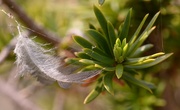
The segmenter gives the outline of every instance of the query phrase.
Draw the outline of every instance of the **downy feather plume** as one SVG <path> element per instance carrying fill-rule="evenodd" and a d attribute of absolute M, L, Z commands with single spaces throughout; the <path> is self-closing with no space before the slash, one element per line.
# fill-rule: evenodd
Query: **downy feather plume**
<path fill-rule="evenodd" d="M 72 66 L 68 66 L 64 68 L 64 66 L 65 65 L 61 64 L 60 65 L 61 59 L 52 55 L 48 53 L 48 50 L 46 50 L 36 43 L 25 34 L 21 32 L 19 24 L 17 27 L 19 32 L 19 35 L 17 39 L 17 43 L 15 47 L 14 52 L 15 53 L 17 58 L 16 61 L 17 66 L 18 64 L 19 71 L 19 75 L 29 74 L 35 76 L 40 82 L 48 84 L 54 82 L 54 81 L 58 81 L 59 85 L 64 88 L 68 88 L 71 83 L 83 83 L 83 81 L 96 75 L 100 73 L 99 72 L 98 70 L 91 71 L 87 71 L 76 74 L 70 74 L 77 69 Z"/>

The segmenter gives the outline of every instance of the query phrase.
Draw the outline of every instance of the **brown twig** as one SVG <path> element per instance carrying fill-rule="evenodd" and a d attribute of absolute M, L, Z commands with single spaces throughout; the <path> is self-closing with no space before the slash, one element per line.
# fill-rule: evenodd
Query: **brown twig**
<path fill-rule="evenodd" d="M 2 0 L 3 4 L 5 4 L 12 12 L 16 13 L 20 20 L 22 20 L 22 21 L 26 26 L 32 30 L 35 30 L 30 32 L 32 33 L 29 34 L 33 34 L 38 36 L 41 37 L 49 42 L 50 42 L 55 45 L 58 44 L 59 44 L 60 40 L 58 36 L 54 33 L 44 29 L 44 28 L 38 25 L 23 11 L 25 10 L 21 10 L 23 9 L 15 3 L 14 0 Z"/>
<path fill-rule="evenodd" d="M 4 59 L 5 61 L 7 57 L 14 48 L 17 40 L 15 39 L 18 37 L 14 37 L 6 47 L 1 51 L 0 56 L 0 63 L 1 65 L 4 61 Z"/>

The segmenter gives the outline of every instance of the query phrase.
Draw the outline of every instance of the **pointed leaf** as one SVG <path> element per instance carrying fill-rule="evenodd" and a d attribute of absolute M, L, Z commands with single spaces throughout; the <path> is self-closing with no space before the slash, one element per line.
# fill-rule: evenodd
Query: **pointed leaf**
<path fill-rule="evenodd" d="M 124 24 L 122 28 L 122 31 L 119 37 L 122 41 L 125 37 L 126 39 L 129 31 L 130 22 L 131 18 L 132 9 L 130 9 L 126 17 Z"/>
<path fill-rule="evenodd" d="M 114 64 L 115 61 L 112 59 L 108 57 L 101 55 L 97 53 L 92 50 L 88 49 L 84 49 L 84 52 L 90 56 L 94 59 L 105 64 L 111 65 Z"/>
<path fill-rule="evenodd" d="M 129 47 L 128 43 L 123 47 L 123 50 L 122 54 L 123 58 L 127 58 L 126 57 Z"/>
<path fill-rule="evenodd" d="M 105 35 L 108 36 L 107 23 L 107 21 L 102 12 L 95 6 L 94 7 L 94 12 L 99 23 Z"/>
<path fill-rule="evenodd" d="M 108 29 L 109 37 L 110 41 L 111 49 L 112 50 L 116 41 L 117 37 L 115 31 L 115 30 L 111 22 L 108 22 Z"/>
<path fill-rule="evenodd" d="M 108 55 L 97 47 L 95 46 L 85 39 L 79 36 L 74 36 L 73 38 L 77 44 L 78 44 L 84 48 L 93 49 L 93 51 L 97 52 L 98 53 L 103 55 L 108 56 Z"/>
<path fill-rule="evenodd" d="M 118 79 L 120 79 L 122 77 L 124 69 L 123 71 L 123 65 L 122 64 L 118 64 L 116 67 L 116 71 L 115 72 Z"/>
<path fill-rule="evenodd" d="M 108 67 L 110 66 L 107 67 L 96 64 L 95 63 L 95 67 L 99 68 L 103 70 L 108 71 L 110 72 L 115 71 L 115 67 Z"/>
<path fill-rule="evenodd" d="M 102 89 L 99 87 L 97 87 L 91 91 L 85 99 L 84 102 L 84 104 L 90 103 L 92 101 L 100 94 Z"/>
<path fill-rule="evenodd" d="M 142 54 L 153 47 L 153 44 L 146 44 L 140 47 L 132 54 L 131 55 L 130 57 L 136 57 Z"/>
<path fill-rule="evenodd" d="M 94 65 L 85 65 L 87 66 L 83 66 L 82 69 L 79 68 L 78 72 L 89 71 L 91 71 L 97 69 Z"/>
<path fill-rule="evenodd" d="M 168 58 L 173 54 L 171 53 L 167 54 L 166 54 L 160 57 L 158 57 L 153 61 L 145 64 L 135 65 L 124 65 L 125 67 L 135 69 L 141 69 L 150 67 L 155 65 L 163 61 Z"/>
<path fill-rule="evenodd" d="M 124 23 L 121 23 L 118 29 L 118 39 L 121 34 L 122 32 L 122 30 Z"/>
<path fill-rule="evenodd" d="M 152 27 L 151 29 L 143 34 L 132 44 L 128 50 L 127 55 L 127 56 L 131 56 L 133 53 L 134 55 L 134 53 L 143 43 L 148 37 L 155 28 L 156 27 Z"/>
<path fill-rule="evenodd" d="M 146 31 L 151 29 L 151 28 L 154 24 L 160 13 L 159 11 L 158 14 L 157 12 L 149 23 L 147 27 L 146 28 L 143 33 L 146 32 Z"/>
<path fill-rule="evenodd" d="M 73 38 L 75 42 L 79 44 L 81 46 L 85 48 L 90 48 L 90 50 L 93 46 L 94 45 L 90 43 L 90 42 L 83 38 L 79 36 L 74 36 Z"/>
<path fill-rule="evenodd" d="M 85 59 L 80 59 L 79 62 L 90 65 L 92 65 L 96 64 L 93 60 Z"/>
<path fill-rule="evenodd" d="M 137 40 L 136 40 L 133 44 L 131 40 L 131 42 L 132 46 L 130 46 L 131 50 L 130 48 L 129 51 L 127 55 L 129 56 L 129 55 L 134 53 L 135 50 L 136 52 L 136 50 L 144 41 L 149 35 L 150 34 L 153 29 L 154 31 L 154 27 L 151 27 L 155 24 L 154 23 L 156 20 L 160 12 L 156 13 L 155 15 L 149 23 L 148 25 Z M 140 41 L 141 39 L 141 43 L 139 43 Z M 135 43 L 137 44 L 134 44 Z"/>
<path fill-rule="evenodd" d="M 113 82 L 113 78 L 114 74 L 110 73 L 106 73 L 104 77 L 103 76 L 104 86 L 109 93 L 113 95 L 114 95 Z"/>
<path fill-rule="evenodd" d="M 79 63 L 81 63 L 85 65 L 95 65 L 96 64 L 104 66 L 104 63 L 97 61 L 90 59 L 92 60 L 86 59 L 81 59 L 80 58 Z M 73 57 L 73 59 L 74 59 L 74 58 Z"/>
<path fill-rule="evenodd" d="M 132 64 L 145 61 L 145 60 L 158 57 L 163 55 L 166 53 L 160 52 L 158 53 L 157 53 L 150 55 L 142 57 L 132 58 L 126 58 L 126 60 L 124 64 Z"/>
<path fill-rule="evenodd" d="M 129 42 L 130 45 L 132 45 L 132 42 L 133 44 L 139 34 L 147 18 L 149 14 L 146 14 L 145 17 L 144 17 L 136 31 L 132 37 Z"/>
<path fill-rule="evenodd" d="M 94 25 L 90 23 L 89 26 L 90 29 L 96 30 L 95 26 Z"/>
<path fill-rule="evenodd" d="M 85 65 L 81 62 L 79 62 L 80 58 L 68 58 L 66 60 L 65 58 L 65 62 L 68 64 L 77 65 Z"/>
<path fill-rule="evenodd" d="M 91 57 L 85 53 L 83 52 L 75 52 L 75 55 L 80 58 L 85 59 L 91 59 Z"/>
<path fill-rule="evenodd" d="M 89 37 L 95 42 L 98 47 L 102 49 L 107 53 L 111 52 L 110 51 L 108 45 L 109 45 L 106 41 L 102 34 L 97 31 L 91 29 L 86 32 L 91 36 Z"/>
<path fill-rule="evenodd" d="M 102 92 L 103 88 L 103 86 L 101 82 L 102 82 L 102 78 L 101 77 L 98 81 L 97 85 L 96 86 L 88 95 L 85 99 L 84 102 L 84 104 L 86 104 L 92 101 Z"/>

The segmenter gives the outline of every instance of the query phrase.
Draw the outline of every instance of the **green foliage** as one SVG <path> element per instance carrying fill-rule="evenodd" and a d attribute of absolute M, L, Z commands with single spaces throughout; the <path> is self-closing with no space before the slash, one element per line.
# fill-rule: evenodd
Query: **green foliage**
<path fill-rule="evenodd" d="M 128 36 L 129 31 L 132 9 L 130 9 L 128 13 L 124 22 L 120 26 L 117 33 L 111 22 L 107 21 L 102 12 L 94 5 L 94 12 L 99 23 L 101 27 L 100 29 L 96 29 L 91 24 L 91 29 L 87 30 L 88 37 L 92 41 L 89 41 L 83 38 L 78 36 L 74 36 L 74 40 L 78 44 L 84 48 L 81 52 L 77 52 L 76 55 L 79 58 L 68 59 L 67 62 L 74 60 L 74 62 L 79 62 L 75 64 L 79 64 L 85 68 L 89 65 L 94 65 L 91 69 L 99 69 L 103 71 L 99 77 L 98 83 L 96 86 L 86 98 L 84 103 L 88 103 L 94 99 L 102 92 L 106 90 L 110 93 L 114 95 L 113 84 L 113 79 L 116 78 L 120 80 L 124 80 L 130 87 L 135 86 L 141 87 L 151 92 L 155 87 L 153 84 L 140 79 L 136 78 L 136 73 L 140 70 L 146 68 L 151 67 L 163 61 L 172 55 L 172 53 L 166 54 L 162 52 L 156 53 L 152 55 L 142 56 L 142 54 L 153 46 L 152 44 L 147 44 L 143 45 L 144 42 L 151 33 L 155 28 L 153 26 L 159 14 L 159 12 L 155 14 L 145 29 L 142 32 L 142 28 L 148 16 L 147 14 L 141 22 L 139 26 L 132 37 L 128 41 L 129 35 Z"/>
<path fill-rule="evenodd" d="M 76 86 L 67 90 L 62 90 L 56 85 L 46 86 L 45 88 L 39 87 L 34 91 L 26 91 L 29 93 L 33 93 L 30 99 L 37 102 L 36 104 L 44 110 L 48 110 L 53 109 L 59 106 L 63 107 L 64 110 L 79 110 L 92 109 L 107 110 L 111 109 L 116 110 L 154 110 L 154 106 L 165 106 L 165 110 L 169 105 L 174 104 L 169 109 L 179 108 L 178 107 L 179 100 L 173 100 L 175 94 L 178 89 L 179 81 L 179 65 L 180 31 L 180 24 L 179 20 L 180 16 L 180 8 L 177 0 L 141 0 L 137 1 L 129 0 L 78 0 L 66 0 L 55 1 L 45 0 L 41 1 L 33 0 L 17 0 L 19 6 L 23 8 L 26 13 L 39 24 L 55 32 L 60 36 L 64 36 L 65 40 L 63 40 L 66 45 L 77 49 L 73 43 L 73 45 L 69 45 L 66 35 L 72 34 L 68 31 L 72 29 L 80 29 L 81 33 L 85 29 L 89 22 L 94 25 L 90 25 L 90 29 L 97 29 L 102 35 L 102 30 L 97 25 L 98 21 L 94 19 L 91 8 L 92 4 L 102 5 L 101 10 L 105 14 L 108 24 L 108 33 L 114 41 L 109 42 L 115 42 L 117 37 L 116 35 L 120 35 L 123 25 L 119 26 L 123 20 L 129 8 L 133 9 L 128 37 L 126 39 L 129 44 L 133 34 L 136 35 L 136 30 L 141 29 L 137 27 L 142 25 L 142 32 L 155 13 L 159 11 L 161 12 L 155 23 L 157 27 L 149 37 L 145 42 L 151 42 L 151 38 L 157 42 L 150 44 L 144 44 L 137 49 L 131 56 L 131 58 L 137 58 L 145 54 L 149 56 L 146 52 L 151 53 L 156 52 L 156 47 L 161 45 L 160 41 L 163 41 L 164 45 L 163 51 L 168 52 L 174 52 L 173 57 L 167 61 L 158 66 L 141 70 L 142 69 L 136 69 L 130 70 L 126 68 L 122 68 L 129 72 L 137 79 L 144 80 L 148 82 L 153 82 L 156 86 L 156 90 L 151 90 L 153 94 L 146 90 L 133 85 L 128 85 L 128 82 L 124 83 L 122 79 L 123 74 L 117 83 L 116 74 L 116 66 L 103 66 L 102 63 L 92 60 L 92 58 L 83 51 L 75 53 L 78 58 L 69 60 L 72 63 L 86 67 L 85 69 L 98 69 L 96 68 L 104 69 L 108 74 L 103 73 L 98 78 L 104 78 L 102 82 L 104 86 L 103 91 L 106 89 L 110 94 L 98 93 L 101 95 L 88 105 L 82 105 L 82 101 L 88 90 L 94 85 L 90 86 L 85 89 L 80 86 Z M 15 26 L 11 19 L 1 13 L 0 17 L 1 19 L 0 25 L 2 26 L 0 33 L 0 50 L 4 49 L 8 44 L 12 38 L 12 36 L 16 36 L 17 31 Z M 4 61 L 0 68 L 1 78 L 5 80 L 11 78 L 11 69 L 13 67 L 14 55 L 12 52 L 9 57 Z M 30 77 L 23 78 L 21 77 L 16 84 L 11 85 L 17 87 L 17 90 L 22 89 L 28 85 L 33 86 L 36 81 Z M 86 39 L 82 38 L 90 43 L 90 45 L 83 41 L 79 42 L 89 46 L 84 48 L 94 49 L 92 50 L 107 57 L 111 56 L 98 48 L 94 48 L 96 44 L 92 41 L 91 37 Z M 3 94 L 2 101 L 4 106 L 8 104 L 14 108 L 13 104 L 9 104 L 9 101 L 3 101 L 4 94 Z M 1 7 L 9 13 L 15 15 L 6 8 L 3 3 Z M 162 90 L 157 93 L 158 89 L 166 86 L 165 92 Z M 142 23 L 143 18 L 146 13 L 148 18 Z M 166 95 L 161 93 L 170 93 L 171 95 Z M 162 36 L 163 38 L 159 40 L 156 40 Z M 103 4 L 96 4 L 100 1 Z M 48 42 L 46 41 L 43 40 L 43 44 Z M 111 44 L 112 49 L 115 44 Z M 165 100 L 169 101 L 165 105 Z M 63 53 L 62 49 L 58 52 Z M 132 60 L 128 57 L 127 61 Z M 134 40 L 140 36 L 136 36 Z M 40 40 L 37 35 L 38 42 Z M 62 101 L 59 103 L 59 98 Z M 104 79 L 110 77 L 114 78 Z M 135 61 L 140 59 L 134 59 Z M 112 92 L 107 90 L 113 90 Z M 5 99 L 9 99 L 6 96 Z M 110 95 L 113 93 L 114 96 Z"/>

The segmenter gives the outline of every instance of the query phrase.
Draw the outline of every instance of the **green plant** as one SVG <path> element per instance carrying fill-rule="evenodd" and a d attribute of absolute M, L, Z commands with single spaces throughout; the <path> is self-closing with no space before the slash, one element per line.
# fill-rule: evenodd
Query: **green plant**
<path fill-rule="evenodd" d="M 136 75 L 139 74 L 138 70 L 139 70 L 153 66 L 163 61 L 172 55 L 172 53 L 166 54 L 162 52 L 156 53 L 152 55 L 142 56 L 144 52 L 145 52 L 154 46 L 151 44 L 143 44 L 143 43 L 155 28 L 153 25 L 157 18 L 159 14 L 159 12 L 155 15 L 144 30 L 142 31 L 143 24 L 144 24 L 148 16 L 148 14 L 144 17 L 139 26 L 132 37 L 129 40 L 129 29 L 131 17 L 132 9 L 130 9 L 124 22 L 119 27 L 118 31 L 114 28 L 111 22 L 107 21 L 101 11 L 94 5 L 94 12 L 99 23 L 101 27 L 100 29 L 96 29 L 93 25 L 90 25 L 90 29 L 86 31 L 90 40 L 90 41 L 83 38 L 79 36 L 74 36 L 74 41 L 78 44 L 83 48 L 81 52 L 74 53 L 78 58 L 68 58 L 65 62 L 78 65 L 82 67 L 81 71 L 99 69 L 101 70 L 101 73 L 97 79 L 97 83 L 95 87 L 89 94 L 85 99 L 84 103 L 89 103 L 94 99 L 102 92 L 106 90 L 111 94 L 114 95 L 113 83 L 113 79 L 123 80 L 131 87 L 135 85 L 143 88 L 148 90 L 148 91 L 152 92 L 152 89 L 156 87 L 152 84 L 143 80 L 136 78 Z"/>

